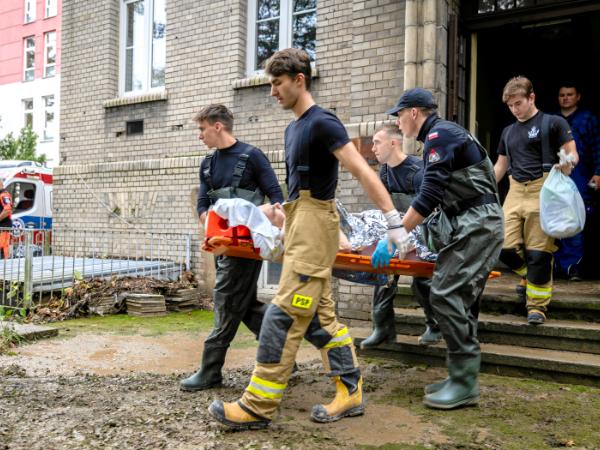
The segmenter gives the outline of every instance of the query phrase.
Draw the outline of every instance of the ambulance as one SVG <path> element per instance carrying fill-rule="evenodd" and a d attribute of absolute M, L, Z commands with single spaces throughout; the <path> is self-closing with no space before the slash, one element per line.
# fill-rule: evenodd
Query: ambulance
<path fill-rule="evenodd" d="M 0 176 L 4 181 L 5 189 L 11 194 L 13 201 L 12 219 L 13 223 L 13 239 L 19 241 L 23 234 L 23 229 L 32 228 L 36 230 L 34 234 L 34 244 L 39 245 L 44 237 L 52 229 L 52 169 L 45 167 L 41 164 L 33 161 L 21 161 L 1 160 L 0 165 Z"/>

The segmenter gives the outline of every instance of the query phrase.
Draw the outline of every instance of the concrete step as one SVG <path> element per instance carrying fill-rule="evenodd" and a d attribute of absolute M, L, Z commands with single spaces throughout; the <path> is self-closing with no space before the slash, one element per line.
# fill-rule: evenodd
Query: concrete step
<path fill-rule="evenodd" d="M 482 364 L 481 371 L 498 375 L 525 377 L 562 383 L 579 384 L 600 387 L 600 355 L 585 353 L 540 349 L 533 349 L 528 347 L 494 344 L 482 344 Z M 353 329 L 352 333 L 356 336 L 355 342 L 359 355 L 369 357 L 369 356 L 400 360 L 409 364 L 426 364 L 438 366 L 445 366 L 446 349 L 444 343 L 428 347 L 418 346 L 417 336 L 398 335 L 396 344 L 385 344 L 373 350 L 360 350 L 360 343 L 370 332 L 366 329 Z"/>
<path fill-rule="evenodd" d="M 0 320 L 0 334 L 5 328 L 9 328 L 19 335 L 21 339 L 28 341 L 57 336 L 59 332 L 59 329 L 42 326 L 30 324 L 23 324 L 15 322 L 9 322 Z"/>
<path fill-rule="evenodd" d="M 548 316 L 551 318 L 567 320 L 579 320 L 600 323 L 600 282 L 595 281 L 577 282 L 569 282 L 561 280 L 555 283 L 553 297 L 549 307 Z M 482 297 L 481 311 L 487 313 L 525 316 L 526 312 L 525 305 L 518 299 L 515 289 L 518 278 L 510 274 L 489 281 Z M 398 292 L 394 304 L 401 308 L 417 308 L 418 306 L 408 285 L 398 286 Z"/>
<path fill-rule="evenodd" d="M 506 345 L 515 345 L 525 347 L 596 354 L 600 354 L 600 324 L 578 321 L 557 320 L 553 319 L 549 320 L 543 326 L 533 326 L 528 324 L 524 316 L 481 314 L 479 320 L 478 336 L 481 342 Z M 395 308 L 396 332 L 400 334 L 418 336 L 424 331 L 424 315 L 422 309 Z"/>

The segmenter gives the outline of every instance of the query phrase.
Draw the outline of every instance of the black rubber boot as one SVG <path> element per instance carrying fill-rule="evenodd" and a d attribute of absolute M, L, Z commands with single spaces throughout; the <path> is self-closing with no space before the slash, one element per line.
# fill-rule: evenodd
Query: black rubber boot
<path fill-rule="evenodd" d="M 424 404 L 429 407 L 437 409 L 453 409 L 461 406 L 474 405 L 478 403 L 480 394 L 478 380 L 481 359 L 479 355 L 476 358 L 451 360 L 448 365 L 449 379 L 442 388 L 435 392 L 426 395 L 424 399 Z"/>
<path fill-rule="evenodd" d="M 215 348 L 207 349 L 205 348 L 200 369 L 191 376 L 180 381 L 180 389 L 184 391 L 199 391 L 217 387 L 222 385 L 222 375 L 221 370 L 225 360 L 227 348 Z"/>
<path fill-rule="evenodd" d="M 395 277 L 391 285 L 382 287 L 376 286 L 373 299 L 373 309 L 372 313 L 373 321 L 373 331 L 371 335 L 361 342 L 360 349 L 366 349 L 376 347 L 385 342 L 390 343 L 395 342 L 396 335 L 393 302 L 396 292 L 397 277 Z"/>

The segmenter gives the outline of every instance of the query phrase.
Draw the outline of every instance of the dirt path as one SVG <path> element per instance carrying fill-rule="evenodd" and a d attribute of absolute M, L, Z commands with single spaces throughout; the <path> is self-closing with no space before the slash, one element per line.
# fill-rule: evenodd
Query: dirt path
<path fill-rule="evenodd" d="M 298 359 L 300 370 L 292 376 L 281 409 L 269 429 L 260 432 L 232 433 L 215 424 L 206 411 L 213 398 L 235 401 L 246 387 L 253 365 L 256 346 L 248 332 L 235 341 L 227 360 L 224 388 L 189 394 L 178 389 L 179 378 L 196 369 L 205 333 L 166 333 L 151 337 L 141 333 L 121 335 L 89 332 L 86 327 L 85 332 L 22 346 L 11 356 L 0 356 L 0 450 L 143 449 L 249 449 L 271 450 L 313 449 L 458 450 L 552 449 L 563 447 L 585 450 L 600 450 L 600 389 L 482 375 L 480 407 L 447 412 L 429 410 L 422 405 L 423 386 L 445 376 L 445 370 L 410 366 L 378 360 L 360 360 L 365 379 L 366 415 L 324 425 L 311 423 L 309 416 L 312 405 L 334 398 L 333 384 L 324 375 L 318 352 L 308 346 L 301 348 Z"/>
<path fill-rule="evenodd" d="M 383 381 L 396 364 L 384 369 L 372 364 L 366 368 L 373 391 L 367 395 L 370 414 L 326 426 L 316 425 L 309 420 L 309 413 L 313 405 L 334 397 L 333 385 L 323 374 L 318 352 L 310 347 L 302 347 L 297 359 L 301 370 L 292 377 L 285 401 L 277 419 L 268 431 L 247 434 L 226 432 L 210 421 L 206 409 L 214 397 L 235 400 L 243 390 L 250 375 L 255 354 L 254 343 L 243 342 L 231 349 L 227 359 L 225 387 L 207 392 L 185 393 L 178 390 L 177 383 L 183 373 L 194 370 L 201 354 L 201 346 L 204 336 L 194 337 L 188 334 L 169 334 L 149 337 L 83 333 L 70 338 L 43 341 L 17 348 L 16 355 L 0 357 L 0 374 L 2 378 L 0 416 L 3 426 L 0 430 L 0 449 L 146 448 L 209 449 L 245 448 L 276 449 L 323 449 L 384 444 L 443 443 L 447 440 L 433 424 L 423 422 L 408 409 L 379 402 L 392 388 L 382 389 Z"/>
<path fill-rule="evenodd" d="M 67 339 L 57 339 L 42 341 L 16 349 L 19 366 L 23 368 L 29 376 L 52 374 L 57 375 L 91 374 L 100 375 L 118 375 L 142 372 L 161 374 L 182 374 L 196 370 L 201 357 L 206 332 L 196 336 L 186 333 L 172 333 L 156 336 L 124 335 L 83 333 Z M 228 352 L 225 369 L 233 369 L 253 364 L 256 348 L 252 338 L 234 341 L 233 348 Z M 298 361 L 303 362 L 319 357 L 319 353 L 312 348 L 303 346 L 298 356 Z M 0 366 L 14 362 L 15 356 L 0 356 Z"/>

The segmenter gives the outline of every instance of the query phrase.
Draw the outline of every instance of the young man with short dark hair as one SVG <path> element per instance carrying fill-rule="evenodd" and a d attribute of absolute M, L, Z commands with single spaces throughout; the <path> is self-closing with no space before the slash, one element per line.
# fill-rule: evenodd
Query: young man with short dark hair
<path fill-rule="evenodd" d="M 521 284 L 516 288 L 519 295 L 526 298 L 528 324 L 539 325 L 545 323 L 547 310 L 552 294 L 552 254 L 556 249 L 553 238 L 546 235 L 541 228 L 539 194 L 550 169 L 558 162 L 557 152 L 563 147 L 571 161 L 560 168 L 567 176 L 578 161 L 577 150 L 568 124 L 564 118 L 546 114 L 538 110 L 535 104 L 535 95 L 531 81 L 520 75 L 508 81 L 503 91 L 502 99 L 517 120 L 503 130 L 498 149 L 498 159 L 494 167 L 496 179 L 499 183 L 510 168 L 510 188 L 503 206 L 505 217 L 505 238 L 500 258 L 509 268 L 522 277 Z"/>
<path fill-rule="evenodd" d="M 256 365 L 248 387 L 240 400 L 228 404 L 215 399 L 208 410 L 215 419 L 231 428 L 240 430 L 264 428 L 270 423 L 283 397 L 301 340 L 305 338 L 320 349 L 325 369 L 335 381 L 337 395 L 331 403 L 313 407 L 311 418 L 318 422 L 333 422 L 345 417 L 363 414 L 362 378 L 348 328 L 337 321 L 331 290 L 331 270 L 338 249 L 339 221 L 334 198 L 338 179 L 339 161 L 359 180 L 374 203 L 383 210 L 388 221 L 390 240 L 403 249 L 408 246 L 399 227 L 400 217 L 380 180 L 351 142 L 343 125 L 334 114 L 316 105 L 310 92 L 311 72 L 310 59 L 303 50 L 287 49 L 275 53 L 268 61 L 266 71 L 271 83 L 271 94 L 283 109 L 292 111 L 294 119 L 285 130 L 285 154 L 289 202 L 285 204 L 285 251 L 278 293 L 267 309 L 261 330 Z"/>
<path fill-rule="evenodd" d="M 204 225 L 208 210 L 220 198 L 242 198 L 258 205 L 263 203 L 266 195 L 272 203 L 283 203 L 283 196 L 275 174 L 265 154 L 259 149 L 236 139 L 233 134 L 233 114 L 226 106 L 217 104 L 205 107 L 194 118 L 200 131 L 199 138 L 208 147 L 217 149 L 205 157 L 200 166 L 200 185 L 197 207 L 200 227 Z M 214 328 L 205 341 L 200 369 L 191 376 L 180 381 L 180 389 L 187 391 L 203 390 L 222 385 L 222 369 L 229 346 L 242 322 L 258 337 L 265 309 L 265 305 L 257 300 L 257 282 L 263 261 L 225 256 L 215 256 L 216 275 L 215 286 L 213 291 L 214 311 Z"/>

